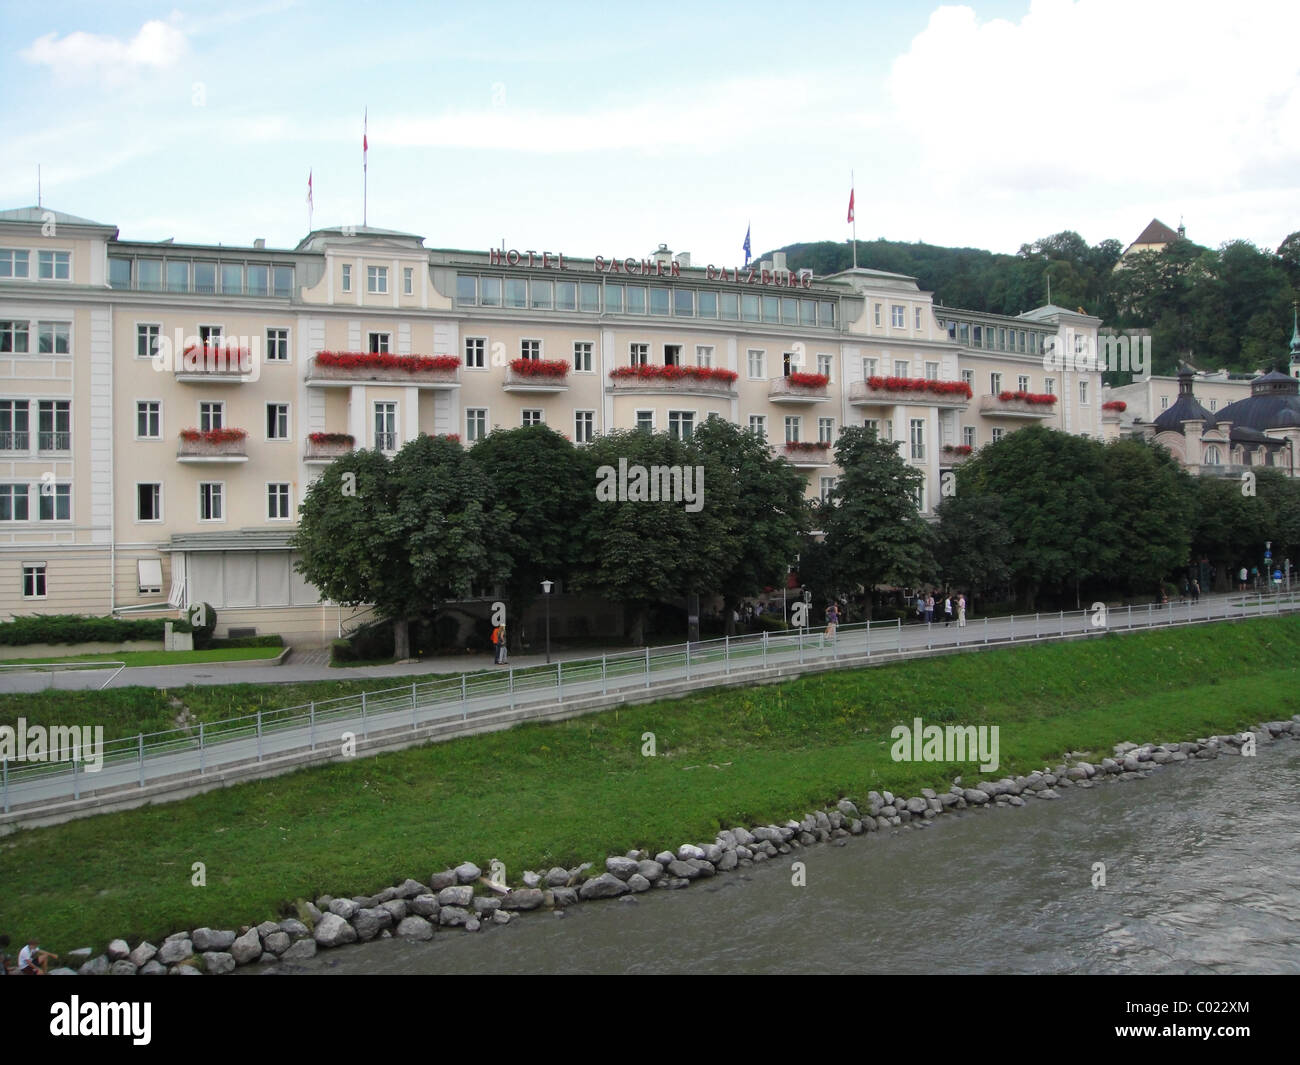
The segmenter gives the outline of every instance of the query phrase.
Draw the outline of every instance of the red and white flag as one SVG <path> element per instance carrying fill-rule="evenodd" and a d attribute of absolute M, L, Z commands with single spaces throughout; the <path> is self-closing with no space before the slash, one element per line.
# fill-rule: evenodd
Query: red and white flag
<path fill-rule="evenodd" d="M 850 223 L 854 222 L 854 190 L 851 188 L 850 198 L 848 207 L 847 218 L 847 222 Z"/>

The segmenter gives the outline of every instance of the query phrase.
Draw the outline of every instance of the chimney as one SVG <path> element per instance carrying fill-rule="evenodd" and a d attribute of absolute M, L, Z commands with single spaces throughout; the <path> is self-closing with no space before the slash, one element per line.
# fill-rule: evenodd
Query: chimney
<path fill-rule="evenodd" d="M 691 257 L 689 252 L 680 252 L 675 256 L 675 260 L 680 267 L 687 268 L 691 267 Z"/>
<path fill-rule="evenodd" d="M 772 259 L 761 260 L 760 269 L 771 272 L 773 265 Z"/>
<path fill-rule="evenodd" d="M 261 250 L 265 249 L 265 238 L 256 238 L 253 243 L 253 247 L 256 249 Z"/>
<path fill-rule="evenodd" d="M 666 265 L 670 265 L 672 260 L 672 254 L 667 245 L 661 242 L 658 249 L 653 253 L 653 257 L 656 262 Z"/>
<path fill-rule="evenodd" d="M 785 272 L 788 270 L 786 253 L 778 251 L 773 253 L 772 260 L 774 270 L 778 272 Z"/>

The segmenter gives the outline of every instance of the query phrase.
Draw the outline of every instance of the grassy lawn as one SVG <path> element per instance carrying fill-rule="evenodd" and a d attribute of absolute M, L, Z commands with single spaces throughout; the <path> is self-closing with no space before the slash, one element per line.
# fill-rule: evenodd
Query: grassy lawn
<path fill-rule="evenodd" d="M 919 716 L 926 722 L 1000 725 L 1000 777 L 1056 763 L 1067 749 L 1108 753 L 1115 741 L 1189 740 L 1292 714 L 1300 708 L 1300 618 L 1287 617 L 1017 648 L 821 674 L 781 684 L 719 691 L 432 745 L 237 786 L 180 802 L 35 829 L 0 839 L 0 929 L 21 938 L 33 933 L 54 951 L 104 943 L 113 936 L 158 939 L 179 928 L 234 926 L 275 916 L 297 896 L 366 894 L 408 875 L 420 877 L 463 860 L 502 860 L 514 884 L 524 869 L 591 861 L 638 846 L 653 850 L 710 838 L 719 827 L 779 820 L 873 789 L 912 794 L 925 785 L 944 790 L 958 774 L 970 782 L 981 776 L 972 764 L 896 763 L 890 759 L 890 728 Z M 226 702 L 253 698 L 224 688 L 177 690 L 198 715 L 231 712 Z M 207 887 L 190 887 L 191 864 L 206 864 Z M 645 731 L 656 736 L 657 758 L 640 754 Z"/>
<path fill-rule="evenodd" d="M 187 664 L 232 661 L 247 661 L 274 658 L 283 652 L 283 648 L 273 647 L 256 647 L 191 651 L 132 651 L 102 654 L 24 659 L 0 659 L 1 665 L 112 662 L 120 662 L 130 667 L 182 665 Z"/>

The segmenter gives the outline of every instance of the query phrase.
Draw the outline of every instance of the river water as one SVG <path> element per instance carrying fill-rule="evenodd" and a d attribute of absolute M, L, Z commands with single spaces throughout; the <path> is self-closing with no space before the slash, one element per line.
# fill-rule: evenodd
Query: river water
<path fill-rule="evenodd" d="M 441 929 L 432 942 L 384 940 L 323 952 L 306 964 L 278 967 L 287 972 L 412 974 L 455 973 L 1300 973 L 1300 742 L 1285 739 L 1259 748 L 1258 757 L 1192 761 L 1155 770 L 1151 777 L 1062 790 L 1059 801 L 1029 800 L 1026 807 L 964 811 L 939 817 L 927 827 L 850 838 L 845 846 L 822 844 L 675 891 L 654 890 L 629 903 L 617 900 L 580 904 L 561 918 L 543 910 L 477 933 Z M 792 885 L 791 862 L 805 864 L 806 886 Z M 1096 862 L 1105 863 L 1105 887 L 1092 887 Z"/>

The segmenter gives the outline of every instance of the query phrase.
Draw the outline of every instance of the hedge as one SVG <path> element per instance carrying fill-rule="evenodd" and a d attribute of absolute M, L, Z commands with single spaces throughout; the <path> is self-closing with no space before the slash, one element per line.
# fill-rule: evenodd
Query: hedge
<path fill-rule="evenodd" d="M 283 636 L 277 634 L 267 635 L 213 639 L 207 640 L 206 649 L 230 649 L 264 647 L 284 647 Z"/>
<path fill-rule="evenodd" d="M 0 623 L 0 645 L 17 646 L 32 644 L 74 644 L 96 642 L 119 643 L 144 640 L 163 641 L 165 619 L 124 620 L 119 618 L 70 615 L 31 615 Z"/>

